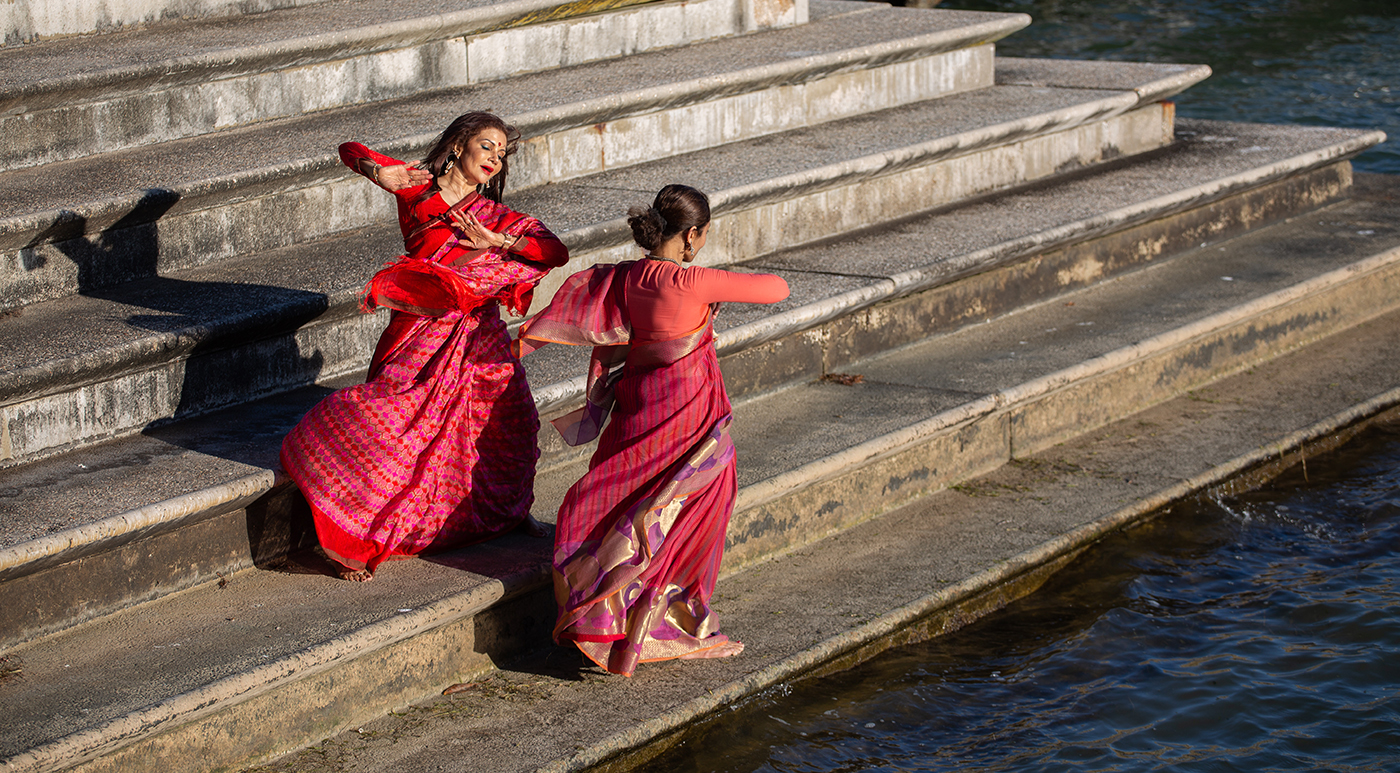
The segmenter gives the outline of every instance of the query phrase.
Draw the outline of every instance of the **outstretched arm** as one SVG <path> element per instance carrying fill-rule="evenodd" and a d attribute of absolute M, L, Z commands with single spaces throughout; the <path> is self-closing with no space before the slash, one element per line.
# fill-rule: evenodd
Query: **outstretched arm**
<path fill-rule="evenodd" d="M 339 147 L 339 154 L 346 166 L 368 178 L 378 186 L 392 192 L 420 186 L 432 181 L 432 175 L 427 171 L 397 159 L 381 154 L 358 142 L 346 142 Z"/>
<path fill-rule="evenodd" d="M 757 273 L 752 274 L 692 266 L 682 273 L 682 280 L 696 299 L 706 303 L 720 302 L 773 303 L 786 299 L 789 293 L 788 285 L 784 279 L 776 275 Z"/>

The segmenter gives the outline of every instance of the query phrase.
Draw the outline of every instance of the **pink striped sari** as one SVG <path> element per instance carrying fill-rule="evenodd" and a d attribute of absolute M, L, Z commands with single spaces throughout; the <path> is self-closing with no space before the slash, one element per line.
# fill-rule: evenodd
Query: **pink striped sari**
<path fill-rule="evenodd" d="M 631 341 L 622 287 L 630 263 L 598 266 L 570 277 L 546 309 L 520 330 L 521 348 L 525 353 L 549 342 L 594 345 L 586 406 L 554 423 L 573 446 L 594 439 L 612 411 L 587 472 L 568 492 L 558 515 L 553 574 L 559 614 L 554 633 L 557 642 L 572 641 L 586 656 L 610 672 L 631 676 L 639 662 L 673 659 L 727 643 L 709 606 L 723 553 L 725 532 L 737 492 L 734 448 L 728 432 L 732 417 L 714 349 L 711 318 L 689 334 L 668 341 Z"/>
<path fill-rule="evenodd" d="M 522 522 L 530 511 L 537 458 L 538 414 L 498 306 L 528 306 L 531 291 L 549 268 L 508 258 L 498 250 L 470 250 L 451 235 L 429 259 L 402 257 L 374 277 L 366 288 L 366 308 L 382 305 L 397 309 L 371 364 L 369 382 L 339 390 L 315 406 L 284 441 L 280 460 L 312 506 L 318 537 L 327 555 L 347 568 L 373 570 L 386 559 L 471 544 L 505 532 Z M 488 228 L 514 236 L 539 225 L 537 221 L 479 197 L 457 205 L 474 213 Z"/>

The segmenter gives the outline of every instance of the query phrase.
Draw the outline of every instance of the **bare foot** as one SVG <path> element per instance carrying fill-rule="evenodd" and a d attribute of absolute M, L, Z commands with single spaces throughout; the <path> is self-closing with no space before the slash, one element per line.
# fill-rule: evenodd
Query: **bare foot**
<path fill-rule="evenodd" d="M 522 523 L 517 527 L 530 537 L 539 538 L 547 536 L 548 532 L 547 527 L 536 519 L 532 514 L 528 514 Z"/>
<path fill-rule="evenodd" d="M 367 582 L 373 579 L 373 571 L 368 569 L 354 570 L 343 568 L 337 573 L 341 579 L 356 582 Z"/>
<path fill-rule="evenodd" d="M 692 652 L 682 656 L 680 659 L 707 659 L 728 657 L 738 655 L 744 650 L 744 644 L 740 642 L 732 640 L 708 649 Z"/>

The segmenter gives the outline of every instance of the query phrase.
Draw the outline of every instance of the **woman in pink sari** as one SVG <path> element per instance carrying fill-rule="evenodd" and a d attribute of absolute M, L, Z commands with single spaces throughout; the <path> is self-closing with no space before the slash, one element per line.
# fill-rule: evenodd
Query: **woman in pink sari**
<path fill-rule="evenodd" d="M 554 422 L 570 445 L 592 440 L 607 421 L 586 475 L 569 490 L 558 514 L 553 568 L 559 615 L 554 632 L 556 642 L 573 642 L 587 657 L 610 672 L 631 676 L 639 662 L 736 655 L 744 646 L 720 633 L 709 603 L 722 558 L 726 529 L 737 491 L 734 448 L 728 432 L 732 417 L 713 342 L 713 305 L 723 301 L 769 303 L 787 298 L 787 284 L 781 277 L 684 266 L 706 242 L 710 218 L 708 200 L 699 190 L 672 184 L 661 190 L 652 207 L 632 209 L 629 223 L 646 259 L 596 267 L 571 276 L 546 309 L 520 329 L 522 352 L 553 342 L 594 346 L 585 407 Z"/>
<path fill-rule="evenodd" d="M 310 503 L 320 544 L 347 580 L 368 580 L 383 560 L 479 542 L 521 525 L 539 537 L 545 530 L 530 516 L 537 449 L 538 416 L 519 359 L 514 355 L 498 308 L 503 304 L 519 314 L 529 306 L 532 289 L 549 270 L 568 261 L 568 249 L 537 220 L 504 207 L 500 200 L 518 133 L 491 113 L 470 113 L 457 118 L 442 135 L 420 169 L 353 142 L 340 146 L 342 161 L 395 195 L 407 253 L 374 276 L 365 290 L 365 310 L 384 305 L 394 310 L 372 358 L 366 383 L 337 391 L 315 406 L 284 441 L 280 460 Z"/>

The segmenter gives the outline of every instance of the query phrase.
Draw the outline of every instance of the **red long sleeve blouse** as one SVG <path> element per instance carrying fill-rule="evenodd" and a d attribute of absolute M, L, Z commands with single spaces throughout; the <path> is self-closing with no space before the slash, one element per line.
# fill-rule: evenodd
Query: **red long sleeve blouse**
<path fill-rule="evenodd" d="M 415 234 L 411 231 L 420 224 L 441 216 L 450 208 L 440 195 L 423 196 L 431 183 L 392 191 L 396 199 L 400 224 L 405 240 L 405 248 L 410 257 L 424 259 L 429 258 L 451 235 L 452 229 L 448 222 L 439 221 Z M 562 266 L 568 261 L 568 249 L 556 236 L 535 219 L 509 251 L 513 257 L 552 267 Z M 401 165 L 406 162 L 379 153 L 358 142 L 347 142 L 338 147 L 342 162 L 355 172 L 368 177 L 360 168 L 359 160 L 367 158 L 383 166 Z M 510 211 L 502 205 L 496 205 L 500 209 Z"/>
<path fill-rule="evenodd" d="M 644 342 L 671 339 L 695 329 L 704 321 L 709 304 L 716 302 L 772 303 L 785 299 L 789 293 L 787 282 L 779 276 L 768 274 L 749 274 L 692 266 L 684 269 L 668 261 L 643 259 L 628 272 L 625 288 L 627 309 L 634 335 L 634 341 Z"/>

